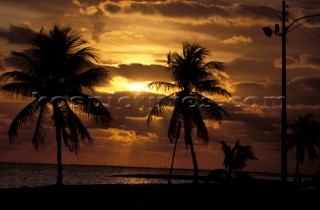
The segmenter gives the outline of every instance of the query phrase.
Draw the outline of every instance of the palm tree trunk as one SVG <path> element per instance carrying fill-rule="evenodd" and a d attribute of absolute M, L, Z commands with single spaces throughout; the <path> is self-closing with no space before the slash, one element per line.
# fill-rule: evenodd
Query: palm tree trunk
<path fill-rule="evenodd" d="M 295 179 L 294 181 L 297 183 L 300 183 L 301 179 L 300 178 L 300 174 L 299 165 L 300 165 L 298 160 L 297 158 L 296 164 Z"/>
<path fill-rule="evenodd" d="M 193 144 L 192 139 L 189 144 L 190 145 L 190 149 L 192 157 L 194 170 L 194 178 L 193 183 L 198 183 L 199 179 L 198 181 L 198 168 L 196 156 L 194 149 L 194 148 Z M 190 135 L 191 137 L 191 134 Z"/>
<path fill-rule="evenodd" d="M 57 153 L 57 180 L 56 185 L 60 186 L 63 185 L 62 178 L 63 180 L 62 165 L 62 150 L 61 146 L 62 136 L 61 119 L 60 113 L 57 102 L 55 101 L 53 104 L 54 111 L 53 116 L 54 114 L 54 118 L 56 130 L 56 135 Z"/>
<path fill-rule="evenodd" d="M 191 127 L 191 119 L 189 115 L 188 114 L 184 114 L 183 119 L 184 117 L 184 127 L 185 137 L 185 141 L 190 147 L 191 154 L 193 163 L 194 172 L 193 183 L 198 183 L 198 168 L 196 156 L 194 149 L 193 140 L 192 142 Z"/>
<path fill-rule="evenodd" d="M 171 165 L 170 170 L 168 184 L 173 184 L 171 182 L 171 178 L 173 167 L 174 161 L 176 150 L 178 138 L 176 138 L 175 141 L 174 149 L 173 152 Z"/>
<path fill-rule="evenodd" d="M 61 129 L 59 125 L 56 125 L 56 135 L 57 151 L 57 180 L 56 185 L 63 185 L 62 178 L 63 174 L 62 173 L 62 156 L 61 139 Z"/>

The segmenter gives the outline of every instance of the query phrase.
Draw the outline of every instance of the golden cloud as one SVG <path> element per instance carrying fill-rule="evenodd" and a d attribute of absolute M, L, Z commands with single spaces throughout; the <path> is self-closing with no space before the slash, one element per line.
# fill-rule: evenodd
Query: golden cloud
<path fill-rule="evenodd" d="M 92 135 L 95 140 L 122 141 L 130 144 L 136 141 L 151 141 L 160 138 L 154 133 L 150 132 L 146 132 L 142 134 L 138 134 L 135 130 L 116 128 L 110 128 L 106 130 L 99 129 L 95 129 L 93 133 L 91 130 L 92 134 Z"/>
<path fill-rule="evenodd" d="M 230 38 L 229 38 L 222 40 L 222 43 L 225 44 L 245 44 L 252 43 L 252 38 L 248 37 L 245 37 L 241 35 L 237 36 L 233 36 Z"/>

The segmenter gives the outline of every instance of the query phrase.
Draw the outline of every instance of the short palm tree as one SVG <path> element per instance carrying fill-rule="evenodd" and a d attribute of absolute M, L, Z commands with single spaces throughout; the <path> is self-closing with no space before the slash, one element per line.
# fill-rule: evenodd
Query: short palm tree
<path fill-rule="evenodd" d="M 233 147 L 232 147 L 228 145 L 223 141 L 221 141 L 223 152 L 225 157 L 223 163 L 227 172 L 227 176 L 230 177 L 232 176 L 233 172 L 243 169 L 247 164 L 248 159 L 249 160 L 257 160 L 257 159 L 254 154 L 252 149 L 250 146 L 246 146 L 240 145 L 239 140 L 237 140 L 237 141 Z"/>
<path fill-rule="evenodd" d="M 313 161 L 318 158 L 316 147 L 320 148 L 320 123 L 314 119 L 313 113 L 309 113 L 304 116 L 299 116 L 299 120 L 296 120 L 294 124 L 288 124 L 288 139 L 289 141 L 287 147 L 289 149 L 295 147 L 296 149 L 296 164 L 295 181 L 300 183 L 300 164 L 302 165 L 304 163 L 305 155 L 306 151 L 310 160 Z"/>
<path fill-rule="evenodd" d="M 224 96 L 230 96 L 230 93 L 218 86 L 218 81 L 213 78 L 213 71 L 223 71 L 223 63 L 215 61 L 205 62 L 204 60 L 208 55 L 208 50 L 196 44 L 191 44 L 187 42 L 183 42 L 183 54 L 173 53 L 168 53 L 168 66 L 166 70 L 171 74 L 174 83 L 162 82 L 153 82 L 149 84 L 147 88 L 168 91 L 173 91 L 173 92 L 159 101 L 152 109 L 147 119 L 148 125 L 154 116 L 161 116 L 166 107 L 172 105 L 174 106 L 168 130 L 168 136 L 171 141 L 175 140 L 180 133 L 181 127 L 179 124 L 183 124 L 184 132 L 184 137 L 187 148 L 190 147 L 193 162 L 194 172 L 194 182 L 198 183 L 198 168 L 197 161 L 192 138 L 192 130 L 196 126 L 198 138 L 208 142 L 209 137 L 205 123 L 201 114 L 202 113 L 206 114 L 211 119 L 219 121 L 222 119 L 223 114 L 227 114 L 224 109 L 215 102 L 201 94 L 216 94 Z"/>
<path fill-rule="evenodd" d="M 80 140 L 92 142 L 92 138 L 78 116 L 75 113 L 72 108 L 77 107 L 77 110 L 92 116 L 94 120 L 104 128 L 108 127 L 111 120 L 110 114 L 100 101 L 89 96 L 88 93 L 93 91 L 93 86 L 97 85 L 104 84 L 109 80 L 108 72 L 104 69 L 95 67 L 94 63 L 96 59 L 93 48 L 88 47 L 86 42 L 80 35 L 73 32 L 71 27 L 62 27 L 58 25 L 54 25 L 50 30 L 46 31 L 42 29 L 36 36 L 32 44 L 33 47 L 24 53 L 18 52 L 11 52 L 16 64 L 20 67 L 20 71 L 7 72 L 0 76 L 0 81 L 4 83 L 1 90 L 11 95 L 16 95 L 29 98 L 35 98 L 13 119 L 8 132 L 10 143 L 18 136 L 20 129 L 24 127 L 28 124 L 35 124 L 35 129 L 32 143 L 37 150 L 43 144 L 46 135 L 45 128 L 45 119 L 50 114 L 54 123 L 55 129 L 57 149 L 57 164 L 58 168 L 57 181 L 57 185 L 62 185 L 62 155 L 61 146 L 62 140 L 71 152 L 77 153 Z"/>

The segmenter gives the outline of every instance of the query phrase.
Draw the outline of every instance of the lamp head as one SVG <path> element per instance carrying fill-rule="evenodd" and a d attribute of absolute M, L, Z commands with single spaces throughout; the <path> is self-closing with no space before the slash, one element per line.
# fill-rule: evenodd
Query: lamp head
<path fill-rule="evenodd" d="M 264 33 L 267 37 L 271 37 L 273 33 L 272 29 L 269 27 L 264 27 L 263 29 Z"/>

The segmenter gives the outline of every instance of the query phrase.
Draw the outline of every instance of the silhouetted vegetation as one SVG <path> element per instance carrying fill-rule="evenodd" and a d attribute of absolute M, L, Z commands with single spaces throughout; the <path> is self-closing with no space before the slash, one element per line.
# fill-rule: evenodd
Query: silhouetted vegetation
<path fill-rule="evenodd" d="M 300 164 L 303 165 L 305 158 L 305 154 L 307 153 L 310 160 L 313 161 L 319 158 L 317 152 L 316 147 L 320 148 L 320 123 L 314 119 L 313 113 L 309 113 L 304 116 L 300 115 L 298 120 L 295 120 L 294 124 L 288 124 L 288 137 L 287 135 L 289 141 L 287 146 L 288 150 L 294 147 L 296 148 L 296 161 L 295 182 L 301 182 L 300 171 Z"/>
<path fill-rule="evenodd" d="M 54 25 L 51 29 L 47 31 L 43 29 L 37 34 L 32 44 L 32 48 L 22 52 L 12 52 L 13 59 L 19 67 L 19 71 L 8 72 L 1 75 L 0 80 L 5 83 L 1 90 L 11 95 L 16 95 L 26 98 L 35 98 L 13 119 L 8 132 L 10 143 L 18 136 L 20 129 L 29 124 L 35 124 L 35 129 L 32 143 L 37 150 L 45 141 L 47 124 L 45 123 L 46 119 L 52 119 L 54 122 L 56 137 L 57 149 L 57 163 L 58 167 L 57 184 L 62 185 L 62 161 L 61 146 L 62 140 L 71 152 L 77 153 L 80 140 L 92 142 L 92 139 L 87 130 L 79 118 L 72 109 L 72 105 L 76 105 L 77 111 L 81 111 L 89 115 L 104 128 L 108 127 L 111 120 L 110 114 L 100 101 L 90 98 L 88 93 L 93 91 L 93 86 L 106 83 L 109 79 L 108 73 L 104 68 L 95 67 L 94 63 L 96 59 L 93 48 L 89 47 L 87 42 L 78 34 L 73 32 L 71 27 L 62 27 L 58 25 Z M 73 104 L 67 102 L 71 98 Z"/>
<path fill-rule="evenodd" d="M 186 147 L 190 149 L 192 157 L 194 170 L 194 182 L 198 183 L 198 166 L 191 133 L 194 127 L 196 127 L 198 138 L 207 142 L 209 138 L 206 126 L 201 115 L 203 113 L 207 115 L 209 119 L 220 121 L 225 113 L 227 114 L 225 110 L 212 100 L 205 97 L 203 94 L 215 94 L 225 96 L 230 96 L 230 93 L 218 86 L 220 82 L 213 78 L 212 71 L 223 71 L 223 63 L 216 61 L 211 61 L 207 63 L 204 61 L 208 54 L 208 50 L 196 44 L 191 44 L 187 42 L 183 42 L 183 51 L 182 56 L 175 52 L 168 54 L 168 67 L 166 69 L 171 76 L 174 83 L 162 82 L 153 82 L 147 85 L 150 89 L 154 88 L 158 90 L 171 91 L 173 92 L 159 101 L 152 109 L 148 117 L 148 123 L 156 116 L 161 116 L 163 111 L 167 106 L 174 105 L 174 106 L 168 130 L 168 136 L 171 141 L 175 140 L 180 133 L 181 127 L 179 124 L 183 123 L 184 132 L 184 136 Z"/>
<path fill-rule="evenodd" d="M 223 163 L 224 166 L 228 177 L 231 177 L 233 173 L 239 170 L 241 170 L 247 165 L 247 161 L 250 160 L 257 160 L 251 147 L 249 146 L 240 145 L 239 140 L 237 140 L 237 141 L 233 147 L 232 147 L 228 145 L 223 141 L 221 141 L 223 152 L 225 157 Z"/>

